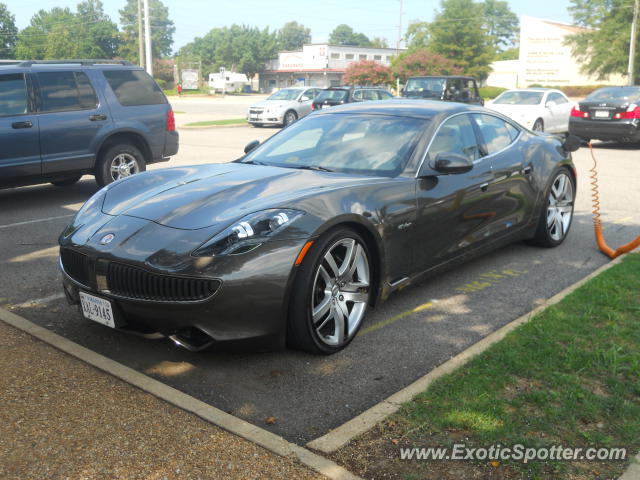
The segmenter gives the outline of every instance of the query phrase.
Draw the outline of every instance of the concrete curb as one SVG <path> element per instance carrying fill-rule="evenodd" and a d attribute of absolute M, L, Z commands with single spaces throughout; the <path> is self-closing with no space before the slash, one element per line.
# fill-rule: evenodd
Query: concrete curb
<path fill-rule="evenodd" d="M 408 386 L 340 426 L 332 430 L 326 434 L 307 443 L 307 447 L 326 453 L 334 452 L 357 436 L 363 434 L 394 413 L 400 408 L 401 404 L 409 401 L 424 391 L 436 380 L 462 366 L 474 357 L 486 350 L 495 343 L 501 340 L 509 333 L 519 326 L 527 322 L 537 313 L 558 302 L 588 281 L 620 262 L 625 254 L 600 267 L 590 274 L 547 300 L 543 304 L 492 333 L 467 349 L 434 369 Z"/>
<path fill-rule="evenodd" d="M 632 462 L 627 469 L 623 474 L 618 480 L 640 480 L 640 454 L 638 454 L 630 461 Z"/>
<path fill-rule="evenodd" d="M 169 403 L 194 414 L 230 432 L 254 443 L 280 456 L 294 458 L 309 468 L 331 479 L 338 480 L 361 480 L 334 462 L 304 448 L 294 444 L 275 434 L 242 420 L 143 374 L 75 343 L 0 307 L 0 320 L 43 341 L 48 344 L 120 379 Z"/>

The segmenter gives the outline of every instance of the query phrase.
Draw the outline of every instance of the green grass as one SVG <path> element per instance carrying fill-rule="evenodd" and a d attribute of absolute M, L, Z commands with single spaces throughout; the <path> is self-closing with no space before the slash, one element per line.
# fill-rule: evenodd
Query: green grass
<path fill-rule="evenodd" d="M 521 444 L 530 447 L 559 445 L 574 447 L 626 447 L 628 459 L 640 451 L 640 303 L 640 254 L 631 254 L 622 262 L 592 280 L 509 335 L 460 369 L 436 382 L 426 391 L 404 406 L 386 424 L 392 426 L 389 438 L 400 438 L 401 445 L 421 447 L 465 442 L 468 446 L 512 445 Z M 624 462 L 579 462 L 541 461 L 525 464 L 508 460 L 502 471 L 527 478 L 616 478 L 626 466 Z M 411 462 L 414 472 L 428 472 L 430 462 Z M 390 459 L 384 471 L 397 471 Z M 487 462 L 477 462 L 475 468 L 487 468 Z"/>
<path fill-rule="evenodd" d="M 248 124 L 245 118 L 241 118 L 239 119 L 228 119 L 222 120 L 204 121 L 194 122 L 186 124 L 187 127 L 208 126 L 225 125 Z"/>
<path fill-rule="evenodd" d="M 208 89 L 186 90 L 183 89 L 181 95 L 209 95 L 209 91 Z M 177 92 L 175 88 L 171 89 L 164 89 L 163 92 L 168 96 L 178 96 Z"/>

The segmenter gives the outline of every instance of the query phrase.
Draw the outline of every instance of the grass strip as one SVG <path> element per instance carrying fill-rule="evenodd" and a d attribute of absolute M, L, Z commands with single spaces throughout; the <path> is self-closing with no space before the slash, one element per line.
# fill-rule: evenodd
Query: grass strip
<path fill-rule="evenodd" d="M 462 478 L 531 479 L 571 479 L 618 478 L 640 447 L 640 254 L 630 254 L 619 264 L 606 271 L 543 312 L 455 372 L 437 381 L 426 391 L 404 406 L 394 415 L 371 431 L 357 438 L 332 457 L 340 463 L 365 478 L 432 479 Z M 471 448 L 499 445 L 509 447 L 520 444 L 529 448 L 552 447 L 623 447 L 627 449 L 627 461 L 539 460 L 526 463 L 514 460 L 494 461 L 400 460 L 400 448 L 451 446 L 462 443 Z"/>
<path fill-rule="evenodd" d="M 221 126 L 228 125 L 247 124 L 246 119 L 242 118 L 237 119 L 230 119 L 207 121 L 202 121 L 189 123 L 184 126 L 191 127 L 210 126 L 223 125 Z"/>

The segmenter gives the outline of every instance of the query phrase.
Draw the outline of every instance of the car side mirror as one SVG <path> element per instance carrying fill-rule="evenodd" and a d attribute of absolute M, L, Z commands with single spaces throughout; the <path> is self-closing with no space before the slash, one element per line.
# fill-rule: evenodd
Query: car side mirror
<path fill-rule="evenodd" d="M 557 105 L 555 101 L 551 100 L 550 100 L 546 102 L 546 107 L 549 108 L 553 107 Z"/>
<path fill-rule="evenodd" d="M 304 102 L 312 100 L 311 99 L 311 98 L 306 96 L 302 96 L 304 97 L 301 97 L 300 102 Z"/>
<path fill-rule="evenodd" d="M 571 152 L 576 151 L 583 145 L 583 141 L 580 137 L 573 135 L 568 135 L 565 139 L 562 144 L 562 148 L 567 152 Z"/>
<path fill-rule="evenodd" d="M 255 140 L 250 142 L 244 147 L 244 153 L 247 154 L 251 151 L 255 149 L 260 143 L 260 141 L 259 140 Z"/>
<path fill-rule="evenodd" d="M 456 153 L 445 152 L 437 154 L 433 163 L 433 169 L 437 172 L 443 174 L 459 174 L 469 172 L 473 167 L 473 161 L 467 157 Z"/>

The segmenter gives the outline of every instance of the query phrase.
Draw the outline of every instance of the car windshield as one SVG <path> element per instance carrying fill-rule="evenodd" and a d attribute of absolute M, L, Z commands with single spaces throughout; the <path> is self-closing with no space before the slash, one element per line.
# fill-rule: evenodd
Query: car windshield
<path fill-rule="evenodd" d="M 441 78 L 410 78 L 407 82 L 404 91 L 406 96 L 436 97 L 440 97 L 444 89 L 445 83 L 445 79 Z"/>
<path fill-rule="evenodd" d="M 608 87 L 597 90 L 586 97 L 585 101 L 601 101 L 612 100 L 635 101 L 640 100 L 640 87 L 631 87 Z"/>
<path fill-rule="evenodd" d="M 315 101 L 322 102 L 326 100 L 338 101 L 342 101 L 346 99 L 347 95 L 347 90 L 339 89 L 334 90 L 322 90 L 315 99 Z"/>
<path fill-rule="evenodd" d="M 428 120 L 410 117 L 378 115 L 335 113 L 337 114 L 311 115 L 283 130 L 245 157 L 242 162 L 262 164 L 293 168 L 325 170 L 379 176 L 396 176 L 403 170 L 413 151 L 420 135 L 428 125 Z"/>
<path fill-rule="evenodd" d="M 288 101 L 295 100 L 299 95 L 301 91 L 294 89 L 283 89 L 273 94 L 266 99 L 269 100 L 283 100 Z"/>
<path fill-rule="evenodd" d="M 516 105 L 538 105 L 541 103 L 544 93 L 542 92 L 520 91 L 510 91 L 502 93 L 498 98 L 494 100 L 493 104 Z"/>

